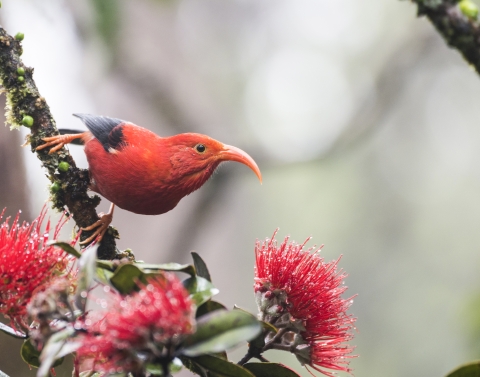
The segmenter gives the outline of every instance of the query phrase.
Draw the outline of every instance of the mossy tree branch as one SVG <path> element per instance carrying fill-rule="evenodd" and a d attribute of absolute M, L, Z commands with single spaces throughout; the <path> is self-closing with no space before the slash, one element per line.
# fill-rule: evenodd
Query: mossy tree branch
<path fill-rule="evenodd" d="M 33 123 L 30 128 L 31 132 L 29 139 L 32 151 L 36 154 L 48 172 L 48 177 L 52 183 L 50 190 L 52 206 L 56 209 L 62 211 L 67 207 L 77 225 L 81 227 L 89 226 L 99 219 L 95 209 L 101 200 L 98 196 L 89 197 L 87 193 L 89 182 L 89 175 L 88 170 L 77 168 L 75 162 L 67 150 L 63 147 L 58 153 L 48 154 L 48 149 L 36 151 L 36 147 L 44 143 L 42 138 L 59 134 L 49 108 L 44 98 L 40 94 L 33 79 L 33 69 L 24 65 L 20 58 L 22 54 L 21 37 L 13 38 L 0 26 L 0 81 L 7 96 L 6 113 L 6 119 L 13 129 L 21 126 L 22 122 L 26 124 Z M 104 236 L 98 251 L 99 259 L 113 259 L 117 256 L 115 238 L 118 238 L 118 232 L 111 226 Z M 93 232 L 82 232 L 81 240 L 87 239 Z"/>
<path fill-rule="evenodd" d="M 437 30 L 443 37 L 448 45 L 460 51 L 464 57 L 475 69 L 480 75 L 480 24 L 477 15 L 478 11 L 475 4 L 469 1 L 447 0 L 411 0 L 418 4 L 418 16 L 424 15 L 431 21 Z"/>

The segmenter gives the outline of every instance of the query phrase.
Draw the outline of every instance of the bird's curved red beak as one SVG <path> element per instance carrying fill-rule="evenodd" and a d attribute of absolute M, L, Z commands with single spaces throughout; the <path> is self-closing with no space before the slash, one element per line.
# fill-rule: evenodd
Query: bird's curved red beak
<path fill-rule="evenodd" d="M 262 184 L 262 176 L 260 170 L 255 162 L 247 153 L 240 149 L 236 147 L 228 145 L 223 145 L 223 148 L 219 155 L 221 161 L 232 161 L 239 162 L 249 167 L 256 175 Z"/>

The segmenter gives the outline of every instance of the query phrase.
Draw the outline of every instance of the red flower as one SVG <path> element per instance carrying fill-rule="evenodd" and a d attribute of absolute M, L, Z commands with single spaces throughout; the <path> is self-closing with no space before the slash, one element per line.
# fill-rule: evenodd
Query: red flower
<path fill-rule="evenodd" d="M 47 245 L 49 239 L 50 221 L 47 222 L 45 232 L 41 232 L 42 223 L 45 217 L 46 209 L 44 208 L 38 218 L 30 226 L 26 223 L 19 224 L 19 215 L 16 216 L 10 227 L 8 218 L 0 226 L 0 313 L 11 319 L 11 326 L 18 330 L 28 331 L 26 308 L 34 292 L 42 289 L 54 278 L 65 272 L 68 262 L 67 254 L 59 248 Z M 63 220 L 56 226 L 53 237 L 56 238 L 64 222 Z M 0 221 L 3 217 L 4 210 L 0 215 Z"/>
<path fill-rule="evenodd" d="M 350 333 L 356 320 L 346 313 L 352 302 L 352 298 L 344 299 L 340 296 L 348 289 L 342 282 L 346 275 L 342 270 L 337 271 L 338 260 L 326 263 L 315 248 L 304 249 L 307 240 L 301 245 L 290 242 L 288 236 L 278 248 L 275 238 L 276 231 L 271 240 L 256 244 L 255 290 L 262 318 L 273 323 L 278 327 L 283 326 L 297 334 L 294 347 L 297 356 L 301 362 L 324 374 L 331 376 L 331 372 L 325 371 L 326 368 L 350 372 L 348 361 L 353 348 L 343 344 L 354 336 Z"/>
<path fill-rule="evenodd" d="M 183 335 L 193 332 L 194 316 L 193 305 L 186 291 L 179 280 L 172 274 L 166 274 L 160 277 L 151 278 L 146 286 L 142 286 L 140 292 L 124 297 L 117 294 L 112 294 L 113 301 L 105 315 L 99 321 L 86 320 L 85 325 L 87 333 L 82 340 L 82 345 L 76 355 L 82 359 L 94 359 L 94 370 L 106 373 L 129 372 L 141 370 L 145 364 L 163 356 L 169 358 L 169 348 L 181 340 Z"/>

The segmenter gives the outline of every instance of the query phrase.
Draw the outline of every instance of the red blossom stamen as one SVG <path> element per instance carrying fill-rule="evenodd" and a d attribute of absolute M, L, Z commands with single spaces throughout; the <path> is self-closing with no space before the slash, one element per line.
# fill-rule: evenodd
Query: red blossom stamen
<path fill-rule="evenodd" d="M 150 279 L 147 285 L 141 287 L 139 292 L 125 297 L 118 294 L 112 293 L 108 313 L 101 316 L 99 320 L 86 319 L 84 326 L 87 332 L 82 341 L 82 346 L 77 352 L 77 356 L 82 360 L 93 360 L 95 370 L 103 373 L 126 372 L 133 372 L 139 370 L 149 361 L 148 356 L 157 357 L 163 350 L 181 339 L 185 335 L 193 332 L 194 326 L 194 314 L 193 305 L 186 290 L 178 279 L 172 274 L 165 274 L 164 276 Z M 143 356 L 139 357 L 138 352 L 142 352 Z"/>
<path fill-rule="evenodd" d="M 17 329 L 28 330 L 26 310 L 27 305 L 35 291 L 43 289 L 51 279 L 65 272 L 68 264 L 68 255 L 58 247 L 48 246 L 50 226 L 50 221 L 46 223 L 45 231 L 41 232 L 42 225 L 46 214 L 46 207 L 44 207 L 39 216 L 30 226 L 26 223 L 19 224 L 19 213 L 15 218 L 11 226 L 9 224 L 10 218 L 6 219 L 0 226 L 0 312 L 11 320 L 11 326 Z M 54 232 L 55 239 L 66 220 L 61 220 L 56 226 Z M 1 222 L 5 210 L 3 210 L 0 216 Z"/>
<path fill-rule="evenodd" d="M 277 230 L 271 239 L 262 243 L 257 242 L 255 250 L 256 257 L 255 280 L 254 288 L 257 295 L 261 294 L 259 309 L 266 315 L 272 315 L 272 307 L 277 318 L 281 313 L 276 307 L 284 308 L 291 315 L 290 323 L 300 323 L 304 326 L 297 326 L 297 330 L 303 339 L 303 344 L 308 345 L 308 358 L 302 352 L 302 359 L 314 369 L 328 376 L 333 374 L 326 369 L 340 370 L 350 372 L 348 366 L 349 358 L 355 357 L 349 355 L 354 349 L 344 344 L 353 337 L 352 332 L 355 319 L 346 312 L 352 303 L 352 298 L 344 299 L 340 296 L 348 289 L 343 283 L 346 275 L 341 269 L 337 271 L 337 266 L 340 259 L 328 263 L 318 254 L 320 249 L 310 248 L 305 251 L 305 245 L 309 238 L 302 244 L 291 243 L 287 236 L 279 247 L 275 238 Z M 285 296 L 277 294 L 272 296 L 271 292 L 283 292 Z"/>

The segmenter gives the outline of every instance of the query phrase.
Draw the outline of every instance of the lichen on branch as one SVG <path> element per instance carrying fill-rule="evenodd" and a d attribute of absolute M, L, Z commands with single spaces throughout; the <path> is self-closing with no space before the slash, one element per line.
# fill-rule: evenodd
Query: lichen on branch
<path fill-rule="evenodd" d="M 52 183 L 50 187 L 52 207 L 62 212 L 67 207 L 78 227 L 87 227 L 99 219 L 95 209 L 101 200 L 97 195 L 90 197 L 87 193 L 89 182 L 89 170 L 77 168 L 75 162 L 67 150 L 63 147 L 58 153 L 48 154 L 48 149 L 36 151 L 36 147 L 44 143 L 42 139 L 59 134 L 47 103 L 40 94 L 33 79 L 33 69 L 24 65 L 21 59 L 23 34 L 18 33 L 15 37 L 11 36 L 0 26 L 0 82 L 6 95 L 6 120 L 14 129 L 23 126 L 30 128 L 29 140 L 32 150 L 37 156 L 47 171 L 49 179 Z M 100 259 L 115 259 L 117 255 L 115 239 L 119 236 L 115 228 L 110 227 L 103 238 L 97 253 Z M 93 232 L 86 232 L 81 233 L 81 240 L 87 239 Z"/>
<path fill-rule="evenodd" d="M 460 1 L 454 0 L 413 0 L 418 6 L 418 16 L 425 16 L 430 20 L 449 46 L 458 50 L 463 56 L 475 69 L 480 75 L 480 23 L 478 19 L 478 9 L 474 3 L 469 0 L 464 0 Z"/>

